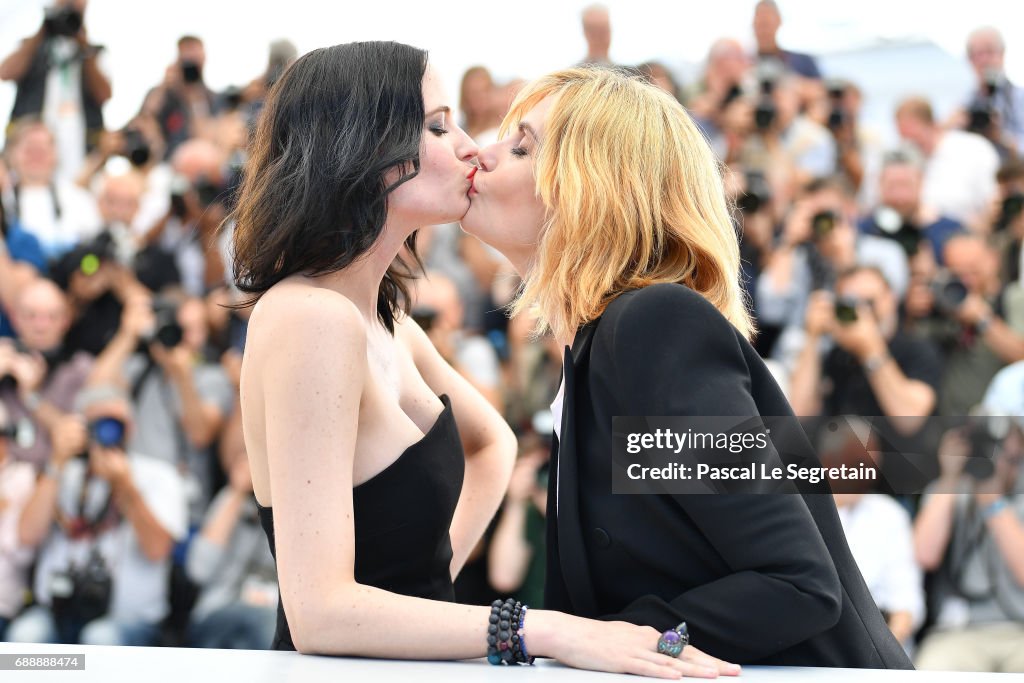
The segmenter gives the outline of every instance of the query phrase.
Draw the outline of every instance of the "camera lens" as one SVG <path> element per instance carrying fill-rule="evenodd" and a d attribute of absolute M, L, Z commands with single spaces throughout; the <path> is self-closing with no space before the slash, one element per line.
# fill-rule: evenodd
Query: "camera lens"
<path fill-rule="evenodd" d="M 182 76 L 184 81 L 189 84 L 193 84 L 199 82 L 202 78 L 200 66 L 196 62 L 189 60 L 183 60 L 181 63 Z"/>
<path fill-rule="evenodd" d="M 91 439 L 98 445 L 109 448 L 120 448 L 124 446 L 125 430 L 125 423 L 118 418 L 110 417 L 104 417 L 96 420 L 91 423 L 89 427 Z"/>
<path fill-rule="evenodd" d="M 855 299 L 847 298 L 843 297 L 836 300 L 835 305 L 835 315 L 838 322 L 845 325 L 856 321 L 858 317 L 857 312 L 857 303 Z"/>
<path fill-rule="evenodd" d="M 813 235 L 817 238 L 823 238 L 833 231 L 838 221 L 838 217 L 836 213 L 830 210 L 825 210 L 814 215 L 811 220 Z"/>

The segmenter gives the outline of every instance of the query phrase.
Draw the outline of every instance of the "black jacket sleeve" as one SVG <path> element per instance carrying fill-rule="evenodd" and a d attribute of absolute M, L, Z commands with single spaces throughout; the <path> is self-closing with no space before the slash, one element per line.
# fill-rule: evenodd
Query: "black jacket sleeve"
<path fill-rule="evenodd" d="M 602 616 L 606 620 L 622 620 L 663 630 L 686 620 L 696 647 L 738 661 L 758 661 L 833 627 L 841 617 L 842 597 L 840 580 L 823 539 L 801 494 L 759 494 L 677 495 L 672 497 L 733 572 L 667 600 L 650 594 L 639 598 L 618 613 Z M 738 331 L 703 297 L 682 285 L 654 285 L 633 295 L 610 326 L 598 330 L 590 362 L 606 363 L 620 392 L 620 414 L 640 416 L 754 416 L 760 414 L 751 392 L 751 379 Z"/>

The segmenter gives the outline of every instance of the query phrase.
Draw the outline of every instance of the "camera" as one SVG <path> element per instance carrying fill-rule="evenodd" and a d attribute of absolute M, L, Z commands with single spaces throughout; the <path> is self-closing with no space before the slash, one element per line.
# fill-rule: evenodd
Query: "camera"
<path fill-rule="evenodd" d="M 178 346 L 183 338 L 183 330 L 177 320 L 178 306 L 175 302 L 161 297 L 156 297 L 153 302 L 153 311 L 156 322 L 152 332 L 143 339 L 146 343 L 158 343 L 168 349 Z"/>
<path fill-rule="evenodd" d="M 773 96 L 776 82 L 784 70 L 784 66 L 775 59 L 762 59 L 757 66 L 757 76 L 759 87 L 759 96 L 754 113 L 754 122 L 759 132 L 767 132 L 773 125 L 777 116 L 777 110 Z"/>
<path fill-rule="evenodd" d="M 88 429 L 90 440 L 100 446 L 110 448 L 125 449 L 126 425 L 121 419 L 114 417 L 102 417 L 89 422 Z"/>
<path fill-rule="evenodd" d="M 124 143 L 122 154 L 136 167 L 142 167 L 150 160 L 151 154 L 151 150 L 148 142 L 139 129 L 131 128 L 125 128 L 122 132 Z"/>
<path fill-rule="evenodd" d="M 968 289 L 961 280 L 951 273 L 944 271 L 933 280 L 931 287 L 937 308 L 948 313 L 955 313 L 963 303 L 969 294 Z"/>
<path fill-rule="evenodd" d="M 51 606 L 55 618 L 60 621 L 69 621 L 79 623 L 86 623 L 103 616 L 108 612 L 112 593 L 112 579 L 106 563 L 97 549 L 93 548 L 84 566 L 71 565 L 66 571 L 55 571 L 50 578 Z"/>
<path fill-rule="evenodd" d="M 838 297 L 835 302 L 834 310 L 836 319 L 840 324 L 845 325 L 855 322 L 858 318 L 857 306 L 858 302 L 855 298 L 849 297 Z"/>
<path fill-rule="evenodd" d="M 771 191 L 764 173 L 759 170 L 748 170 L 745 175 L 746 188 L 744 192 L 737 200 L 737 206 L 744 214 L 753 214 L 771 202 Z"/>
<path fill-rule="evenodd" d="M 999 216 L 994 226 L 996 230 L 1005 230 L 1024 210 L 1024 193 L 1018 192 L 1014 192 L 1006 197 L 1002 202 Z"/>
<path fill-rule="evenodd" d="M 839 217 L 836 212 L 829 210 L 825 210 L 815 214 L 811 219 L 811 223 L 813 239 L 817 240 L 827 237 L 835 228 L 839 221 Z"/>
<path fill-rule="evenodd" d="M 970 455 L 964 466 L 963 471 L 975 480 L 980 481 L 990 478 L 995 472 L 995 461 L 1000 453 L 1001 444 L 1008 434 L 1010 429 L 1010 418 L 1006 416 L 992 415 L 972 415 L 967 418 L 967 423 L 965 427 L 966 437 L 970 445 Z"/>
<path fill-rule="evenodd" d="M 197 62 L 190 60 L 182 60 L 180 64 L 183 79 L 186 84 L 194 84 L 202 81 L 201 67 Z"/>
<path fill-rule="evenodd" d="M 44 16 L 44 29 L 46 34 L 51 36 L 74 37 L 81 29 L 83 25 L 83 15 L 72 7 L 62 7 L 52 7 L 47 9 Z"/>
<path fill-rule="evenodd" d="M 827 86 L 828 95 L 831 103 L 831 108 L 827 123 L 828 128 L 833 131 L 842 128 L 848 121 L 849 115 L 843 106 L 843 101 L 846 89 L 844 83 L 840 81 L 830 81 Z"/>
<path fill-rule="evenodd" d="M 994 99 L 998 92 L 1002 76 L 1001 72 L 997 70 L 988 70 L 985 74 L 985 81 L 982 91 L 982 96 L 971 105 L 968 110 L 968 120 L 966 129 L 970 132 L 985 135 L 989 132 L 995 118 Z"/>

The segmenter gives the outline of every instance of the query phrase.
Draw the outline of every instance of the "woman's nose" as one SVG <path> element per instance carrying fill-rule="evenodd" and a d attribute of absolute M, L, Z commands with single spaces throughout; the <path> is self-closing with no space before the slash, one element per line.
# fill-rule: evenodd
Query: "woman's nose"
<path fill-rule="evenodd" d="M 478 156 L 479 152 L 479 147 L 471 137 L 463 131 L 462 134 L 462 138 L 456 152 L 459 158 L 465 161 L 469 161 Z"/>
<path fill-rule="evenodd" d="M 495 167 L 497 156 L 495 150 L 497 143 L 489 145 L 479 150 L 477 157 L 477 164 L 481 171 L 491 171 Z"/>

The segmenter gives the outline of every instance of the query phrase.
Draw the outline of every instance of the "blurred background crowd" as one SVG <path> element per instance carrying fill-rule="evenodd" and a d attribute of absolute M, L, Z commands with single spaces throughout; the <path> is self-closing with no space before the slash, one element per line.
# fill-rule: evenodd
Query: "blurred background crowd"
<path fill-rule="evenodd" d="M 229 217 L 250 134 L 268 89 L 298 53 L 287 39 L 271 43 L 265 70 L 236 87 L 219 90 L 207 86 L 205 42 L 196 34 L 179 37 L 176 57 L 124 126 L 105 126 L 104 105 L 113 94 L 102 48 L 89 42 L 85 0 L 60 0 L 47 9 L 36 31 L 0 60 L 0 79 L 16 86 L 0 164 L 0 634 L 5 641 L 264 648 L 271 642 L 277 598 L 274 564 L 257 516 L 237 403 L 247 313 L 230 283 Z M 830 77 L 812 55 L 791 51 L 777 41 L 783 15 L 776 3 L 762 0 L 734 30 L 749 41 L 725 36 L 712 44 L 698 74 L 684 78 L 664 63 L 620 64 L 681 100 L 721 160 L 743 258 L 743 279 L 759 328 L 756 344 L 801 417 L 861 416 L 896 450 L 918 453 L 910 474 L 882 460 L 883 482 L 913 479 L 916 486 L 874 486 L 835 496 L 854 554 L 893 631 L 922 668 L 1024 672 L 1024 353 L 1024 290 L 1021 285 L 1024 230 L 1024 89 L 1007 79 L 1005 36 L 994 27 L 965 27 L 964 54 L 975 80 L 953 111 L 941 116 L 911 83 L 889 115 L 899 138 L 891 144 L 863 118 L 866 83 Z M 543 523 L 551 427 L 550 405 L 560 377 L 561 350 L 549 339 L 531 339 L 532 320 L 503 314 L 519 282 L 505 259 L 452 224 L 421 229 L 417 240 L 428 271 L 415 290 L 414 315 L 444 357 L 499 409 L 520 437 L 521 454 L 504 505 L 457 584 L 460 601 L 488 604 L 496 592 L 543 604 Z M 461 125 L 481 145 L 489 144 L 523 79 L 495 77 L 481 64 L 464 71 L 457 97 Z M 588 49 L 581 62 L 611 64 L 612 18 L 605 7 L 591 5 L 578 19 Z M 848 431 L 808 427 L 826 463 L 849 462 L 870 446 L 852 420 Z M 969 416 L 955 427 L 940 428 L 941 419 Z"/>

